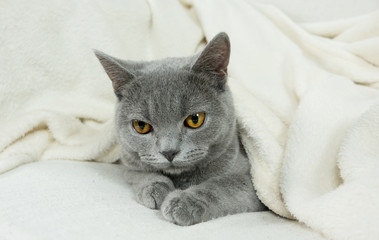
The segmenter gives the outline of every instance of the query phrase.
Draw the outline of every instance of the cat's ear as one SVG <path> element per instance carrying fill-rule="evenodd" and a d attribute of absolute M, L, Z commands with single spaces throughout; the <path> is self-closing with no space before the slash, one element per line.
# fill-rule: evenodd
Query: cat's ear
<path fill-rule="evenodd" d="M 209 72 L 214 73 L 222 77 L 226 76 L 230 55 L 230 43 L 229 38 L 227 34 L 223 32 L 221 32 L 214 37 L 207 45 L 203 51 L 202 51 L 192 67 L 192 70 L 199 72 Z"/>
<path fill-rule="evenodd" d="M 134 79 L 135 77 L 133 74 L 124 67 L 122 61 L 116 58 L 110 56 L 100 51 L 96 50 L 94 50 L 94 52 L 96 56 L 99 60 L 108 76 L 111 79 L 115 94 L 121 99 L 121 95 L 120 88 Z"/>

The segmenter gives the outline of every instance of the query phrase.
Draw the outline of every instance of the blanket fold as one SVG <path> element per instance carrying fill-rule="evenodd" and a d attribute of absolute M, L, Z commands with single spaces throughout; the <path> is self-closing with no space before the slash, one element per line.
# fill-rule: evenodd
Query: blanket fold
<path fill-rule="evenodd" d="M 260 199 L 273 211 L 282 216 L 297 219 L 331 239 L 374 239 L 378 236 L 379 208 L 375 202 L 379 202 L 378 186 L 379 162 L 378 146 L 379 124 L 377 111 L 379 98 L 378 84 L 379 78 L 378 56 L 376 50 L 379 46 L 378 11 L 359 17 L 331 23 L 309 23 L 305 25 L 297 25 L 277 9 L 269 6 L 258 5 L 251 1 L 242 1 L 238 2 L 218 1 L 217 14 L 213 13 L 215 6 L 214 1 L 194 1 L 194 5 L 208 39 L 219 31 L 228 31 L 232 44 L 232 50 L 229 83 L 233 90 L 242 130 L 243 141 L 251 160 L 253 181 Z"/>
<path fill-rule="evenodd" d="M 121 58 L 136 59 L 153 59 L 171 56 L 180 56 L 192 54 L 204 37 L 194 18 L 190 16 L 186 7 L 174 0 L 161 3 L 154 1 L 129 1 L 122 3 L 103 1 L 70 1 L 64 2 L 56 0 L 38 4 L 33 4 L 27 1 L 5 2 L 0 9 L 0 82 L 0 172 L 4 172 L 22 164 L 33 161 L 54 159 L 91 160 L 110 162 L 117 160 L 119 156 L 119 147 L 115 138 L 113 121 L 115 98 L 110 82 L 93 53 L 94 48 L 103 50 Z M 168 15 L 175 17 L 175 22 L 171 21 Z"/>

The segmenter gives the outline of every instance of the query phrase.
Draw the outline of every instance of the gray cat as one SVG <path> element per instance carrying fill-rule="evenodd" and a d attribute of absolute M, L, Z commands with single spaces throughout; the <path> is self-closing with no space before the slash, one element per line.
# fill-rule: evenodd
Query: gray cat
<path fill-rule="evenodd" d="M 205 48 L 200 54 L 184 58 L 170 58 L 148 62 L 138 62 L 119 60 L 96 50 L 95 53 L 112 82 L 118 101 L 116 109 L 116 128 L 119 141 L 122 147 L 122 162 L 128 169 L 126 174 L 127 180 L 132 186 L 136 194 L 136 199 L 140 204 L 153 209 L 161 209 L 164 218 L 179 225 L 190 225 L 226 215 L 251 211 L 260 211 L 266 209 L 257 197 L 251 181 L 249 162 L 240 142 L 236 124 L 236 120 L 231 93 L 226 83 L 230 49 L 229 39 L 226 33 L 219 33 Z"/>

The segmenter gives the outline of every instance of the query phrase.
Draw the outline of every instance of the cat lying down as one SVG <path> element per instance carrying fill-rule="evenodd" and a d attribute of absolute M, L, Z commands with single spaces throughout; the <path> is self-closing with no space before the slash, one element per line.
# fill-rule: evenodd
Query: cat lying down
<path fill-rule="evenodd" d="M 122 149 L 121 161 L 127 167 L 126 178 L 135 191 L 137 201 L 148 208 L 160 209 L 164 218 L 179 225 L 190 225 L 230 214 L 264 210 L 265 206 L 257 198 L 251 179 L 249 162 L 239 139 L 231 93 L 227 85 L 227 69 L 230 53 L 230 42 L 226 33 L 219 33 L 200 53 L 193 56 L 181 58 L 170 58 L 147 62 L 124 61 L 97 51 L 95 53 L 112 82 L 118 101 L 116 108 L 116 130 Z"/>

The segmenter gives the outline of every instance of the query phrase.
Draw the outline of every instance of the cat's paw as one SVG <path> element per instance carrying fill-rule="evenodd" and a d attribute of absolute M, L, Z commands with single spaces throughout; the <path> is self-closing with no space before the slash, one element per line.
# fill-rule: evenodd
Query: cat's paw
<path fill-rule="evenodd" d="M 205 203 L 196 198 L 195 195 L 190 192 L 179 190 L 177 190 L 172 192 L 167 196 L 162 205 L 161 209 L 163 217 L 169 221 L 179 225 L 186 226 L 195 224 L 200 222 L 205 221 L 204 216 L 206 211 L 206 207 Z"/>
<path fill-rule="evenodd" d="M 174 189 L 173 185 L 163 182 L 154 182 L 154 183 L 144 186 L 137 192 L 136 198 L 137 202 L 149 208 L 154 209 L 158 209 L 161 207 L 162 203 L 166 197 L 169 193 L 171 191 Z"/>

